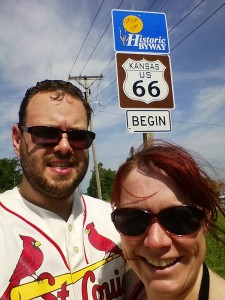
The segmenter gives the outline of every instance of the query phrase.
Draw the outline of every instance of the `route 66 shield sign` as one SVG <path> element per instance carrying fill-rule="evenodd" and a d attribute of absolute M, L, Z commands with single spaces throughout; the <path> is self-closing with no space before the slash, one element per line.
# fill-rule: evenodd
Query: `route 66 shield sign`
<path fill-rule="evenodd" d="M 169 92 L 169 88 L 164 76 L 166 67 L 160 60 L 149 61 L 145 59 L 139 60 L 133 60 L 129 57 L 122 66 L 125 70 L 126 76 L 125 80 L 123 84 L 123 89 L 126 96 L 131 99 L 135 101 L 140 101 L 144 102 L 148 104 L 155 101 L 162 101 L 167 97 Z"/>
<path fill-rule="evenodd" d="M 168 55 L 158 55 L 122 53 L 116 53 L 117 78 L 119 102 L 120 108 L 129 108 L 134 109 L 138 108 L 151 109 L 174 109 L 173 93 L 173 89 L 171 76 L 170 59 Z"/>

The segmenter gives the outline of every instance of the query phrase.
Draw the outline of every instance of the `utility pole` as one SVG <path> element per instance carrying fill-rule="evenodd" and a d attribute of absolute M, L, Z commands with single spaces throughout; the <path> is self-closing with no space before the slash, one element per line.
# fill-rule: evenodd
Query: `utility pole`
<path fill-rule="evenodd" d="M 74 80 L 85 89 L 85 93 L 87 101 L 90 105 L 90 87 L 96 80 L 100 80 L 104 77 L 102 75 L 98 76 L 70 76 L 70 74 L 68 80 Z M 92 148 L 94 167 L 96 177 L 97 193 L 99 199 L 102 199 L 101 185 L 100 182 L 99 170 L 97 160 L 95 144 L 95 142 L 94 140 L 92 144 Z M 91 131 L 93 131 L 93 117 L 91 114 L 90 126 L 89 124 L 90 130 Z M 88 80 L 91 80 L 91 84 L 88 85 Z M 82 81 L 83 79 L 84 83 L 83 85 Z"/>
<path fill-rule="evenodd" d="M 143 142 L 152 141 L 153 139 L 153 133 L 149 132 L 145 133 L 143 133 Z"/>

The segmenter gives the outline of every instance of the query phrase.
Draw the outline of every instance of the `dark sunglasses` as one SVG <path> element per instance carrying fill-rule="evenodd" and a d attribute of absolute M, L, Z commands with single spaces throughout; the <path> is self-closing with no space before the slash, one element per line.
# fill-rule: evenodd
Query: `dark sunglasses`
<path fill-rule="evenodd" d="M 139 209 L 133 208 L 119 208 L 114 210 L 111 215 L 112 222 L 113 222 L 117 230 L 121 233 L 128 236 L 137 236 L 141 235 L 146 232 L 149 227 L 155 218 L 159 223 L 168 233 L 179 236 L 183 236 L 192 234 L 197 231 L 200 226 L 203 219 L 205 215 L 203 211 L 194 206 L 176 206 L 167 208 L 161 211 L 157 214 L 152 214 L 151 212 Z"/>
<path fill-rule="evenodd" d="M 82 150 L 87 149 L 91 146 L 93 141 L 95 138 L 95 133 L 90 131 L 84 130 L 74 130 L 72 129 L 68 131 L 61 130 L 60 128 L 44 126 L 37 126 L 27 127 L 19 125 L 19 128 L 24 132 L 30 133 L 31 134 L 32 142 L 37 145 L 43 147 L 55 147 L 59 142 L 62 137 L 62 134 L 65 133 L 67 134 L 68 140 L 71 147 L 76 150 Z"/>

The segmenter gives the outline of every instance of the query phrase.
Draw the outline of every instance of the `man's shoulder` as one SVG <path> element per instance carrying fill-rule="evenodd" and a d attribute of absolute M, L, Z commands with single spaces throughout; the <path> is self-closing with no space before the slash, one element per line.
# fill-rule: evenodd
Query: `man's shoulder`
<path fill-rule="evenodd" d="M 10 201 L 8 200 L 13 199 L 20 197 L 20 195 L 18 191 L 18 188 L 16 187 L 12 188 L 14 189 L 4 191 L 3 193 L 0 193 L 0 202 Z"/>
<path fill-rule="evenodd" d="M 102 199 L 95 198 L 87 195 L 82 195 L 83 200 L 87 205 L 94 206 L 96 205 L 97 207 L 101 207 L 105 209 L 109 209 L 111 212 L 112 208 L 110 202 L 102 200 Z"/>
<path fill-rule="evenodd" d="M 86 196 L 82 196 L 83 205 L 85 214 L 86 222 L 87 223 L 94 223 L 96 229 L 104 235 L 113 237 L 115 241 L 119 241 L 120 240 L 119 235 L 111 221 L 111 216 L 112 208 L 110 203 L 105 201 L 88 196 L 84 195 Z"/>

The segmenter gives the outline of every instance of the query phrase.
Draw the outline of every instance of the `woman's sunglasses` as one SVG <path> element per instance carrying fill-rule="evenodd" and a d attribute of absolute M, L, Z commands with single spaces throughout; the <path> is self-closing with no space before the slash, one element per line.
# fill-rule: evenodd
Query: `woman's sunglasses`
<path fill-rule="evenodd" d="M 200 226 L 203 219 L 205 215 L 203 211 L 194 206 L 176 206 L 167 208 L 161 211 L 157 214 L 152 214 L 151 212 L 139 209 L 133 208 L 119 208 L 114 210 L 111 215 L 112 222 L 113 222 L 117 230 L 121 233 L 128 236 L 137 236 L 141 235 L 146 232 L 146 231 L 152 223 L 155 218 L 159 223 L 168 233 L 179 236 L 183 236 L 192 234 L 197 231 Z"/>
<path fill-rule="evenodd" d="M 93 141 L 95 138 L 95 133 L 90 131 L 84 130 L 74 130 L 72 129 L 68 131 L 64 131 L 59 128 L 54 127 L 42 126 L 37 126 L 27 127 L 19 125 L 19 128 L 24 132 L 30 133 L 31 134 L 32 142 L 37 145 L 43 147 L 55 147 L 59 142 L 62 137 L 62 133 L 66 133 L 68 138 L 68 141 L 71 147 L 76 150 L 82 150 L 87 149 L 91 146 Z"/>

